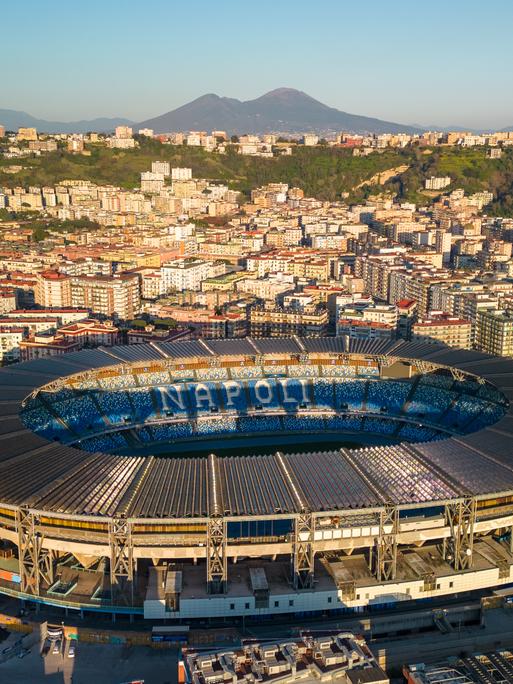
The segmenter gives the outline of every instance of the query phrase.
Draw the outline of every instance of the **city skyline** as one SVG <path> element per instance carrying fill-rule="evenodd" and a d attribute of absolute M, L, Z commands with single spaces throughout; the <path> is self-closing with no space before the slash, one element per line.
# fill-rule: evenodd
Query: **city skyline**
<path fill-rule="evenodd" d="M 41 119 L 68 121 L 101 117 L 124 117 L 138 122 L 164 113 L 209 92 L 246 101 L 281 86 L 296 87 L 328 105 L 348 112 L 412 125 L 496 129 L 513 126 L 513 96 L 504 88 L 512 55 L 506 36 L 513 10 L 505 0 L 492 0 L 485 9 L 479 1 L 453 3 L 449 8 L 437 0 L 427 10 L 396 0 L 386 5 L 374 1 L 362 7 L 349 2 L 341 4 L 323 1 L 317 4 L 314 18 L 305 2 L 261 3 L 257 12 L 228 0 L 213 8 L 203 0 L 179 7 L 155 0 L 146 3 L 143 10 L 132 2 L 115 2 L 104 8 L 95 0 L 89 1 L 87 14 L 79 7 L 69 7 L 60 0 L 50 0 L 47 14 L 32 0 L 28 2 L 22 31 L 7 31 L 2 42 L 0 58 L 12 67 L 4 72 L 2 108 L 25 111 Z M 9 26 L 19 21 L 13 10 L 3 12 Z"/>

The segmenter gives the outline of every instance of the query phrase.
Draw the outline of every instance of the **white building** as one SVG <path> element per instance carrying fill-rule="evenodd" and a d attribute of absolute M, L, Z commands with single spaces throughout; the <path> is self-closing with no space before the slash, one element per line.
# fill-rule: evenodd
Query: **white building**
<path fill-rule="evenodd" d="M 192 169 L 183 167 L 175 167 L 171 169 L 171 180 L 192 180 Z"/>
<path fill-rule="evenodd" d="M 315 134 L 305 134 L 303 137 L 303 144 L 306 146 L 313 146 L 317 145 L 319 141 L 319 137 Z"/>
<path fill-rule="evenodd" d="M 430 190 L 439 190 L 449 186 L 451 182 L 451 178 L 449 176 L 441 177 L 437 177 L 433 176 L 425 180 L 425 189 Z"/>
<path fill-rule="evenodd" d="M 211 262 L 207 262 L 197 259 L 185 259 L 180 259 L 164 264 L 161 269 L 164 292 L 169 292 L 173 290 L 179 291 L 190 290 L 200 290 L 202 281 L 210 276 Z"/>
<path fill-rule="evenodd" d="M 148 172 L 141 172 L 141 191 L 149 193 L 158 193 L 163 189 L 164 185 L 164 176 L 162 173 Z"/>
<path fill-rule="evenodd" d="M 0 362 L 4 365 L 7 363 L 12 363 L 20 360 L 20 344 L 24 337 L 25 333 L 24 329 L 20 327 L 14 327 L 12 328 L 0 327 Z"/>
<path fill-rule="evenodd" d="M 170 166 L 169 162 L 157 160 L 157 161 L 152 162 L 151 170 L 153 174 L 160 174 L 167 178 L 170 174 Z"/>

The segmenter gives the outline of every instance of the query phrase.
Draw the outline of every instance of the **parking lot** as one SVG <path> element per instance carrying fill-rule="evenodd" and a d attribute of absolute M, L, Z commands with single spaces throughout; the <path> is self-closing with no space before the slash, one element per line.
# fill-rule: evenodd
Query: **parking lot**
<path fill-rule="evenodd" d="M 38 642 L 27 649 L 31 652 L 20 658 L 17 654 L 0 664 L 0 681 L 4 684 L 93 684 L 119 684 L 133 680 L 144 680 L 145 684 L 177 684 L 177 651 L 173 649 L 155 649 L 143 646 L 131 647 L 116 645 L 99 645 L 76 642 L 75 658 L 68 657 L 70 642 L 66 639 L 59 653 L 53 653 L 53 646 L 45 657 L 40 655 L 41 647 Z M 7 648 L 19 639 L 19 635 L 12 635 L 0 645 L 2 649 Z"/>

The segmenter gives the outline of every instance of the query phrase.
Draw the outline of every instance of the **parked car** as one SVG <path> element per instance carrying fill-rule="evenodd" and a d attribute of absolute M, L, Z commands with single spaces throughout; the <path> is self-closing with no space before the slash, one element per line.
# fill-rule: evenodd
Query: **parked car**
<path fill-rule="evenodd" d="M 74 658 L 75 656 L 76 646 L 76 642 L 74 639 L 70 641 L 70 643 L 68 651 L 68 658 Z"/>

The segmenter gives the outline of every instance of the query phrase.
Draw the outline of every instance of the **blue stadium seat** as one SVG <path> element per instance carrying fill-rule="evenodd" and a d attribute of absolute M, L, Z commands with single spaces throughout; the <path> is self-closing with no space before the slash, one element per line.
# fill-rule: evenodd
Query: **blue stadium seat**
<path fill-rule="evenodd" d="M 333 381 L 330 379 L 319 378 L 313 381 L 314 400 L 315 406 L 318 408 L 332 409 L 335 404 L 335 399 L 333 385 Z"/>
<path fill-rule="evenodd" d="M 254 408 L 260 407 L 263 409 L 276 409 L 281 408 L 281 403 L 279 399 L 278 389 L 276 380 L 273 378 L 264 378 L 266 379 L 254 380 L 248 380 L 248 387 L 251 404 Z"/>
<path fill-rule="evenodd" d="M 289 431 L 293 431 L 297 430 L 302 431 L 324 431 L 324 421 L 322 417 L 298 415 L 285 415 L 282 421 L 284 430 Z"/>
<path fill-rule="evenodd" d="M 409 415 L 416 415 L 422 417 L 431 422 L 436 422 L 441 415 L 450 405 L 457 396 L 456 394 L 436 387 L 419 384 L 414 393 L 413 398 L 410 399 L 406 412 Z"/>
<path fill-rule="evenodd" d="M 110 422 L 115 424 L 126 422 L 127 417 L 132 423 L 134 412 L 126 392 L 122 391 L 113 392 L 111 391 L 95 392 L 96 399 L 104 415 L 108 418 Z"/>
<path fill-rule="evenodd" d="M 366 407 L 368 411 L 379 412 L 385 407 L 389 414 L 399 414 L 411 389 L 411 383 L 388 380 L 382 380 L 380 381 L 369 381 L 366 402 Z"/>
<path fill-rule="evenodd" d="M 242 417 L 238 419 L 238 424 L 239 432 L 243 433 L 264 432 L 273 432 L 281 430 L 281 422 L 279 416 L 268 416 L 262 415 L 260 416 L 254 416 Z"/>
<path fill-rule="evenodd" d="M 362 429 L 363 421 L 362 417 L 339 415 L 341 416 L 330 416 L 325 418 L 325 428 L 329 430 L 352 431 L 359 431 Z"/>
<path fill-rule="evenodd" d="M 334 382 L 336 408 L 341 409 L 356 410 L 360 410 L 363 408 L 363 404 L 365 393 L 366 380 L 347 380 L 347 381 L 336 379 Z"/>
<path fill-rule="evenodd" d="M 150 389 L 139 389 L 135 390 L 130 390 L 129 393 L 130 398 L 134 406 L 135 416 L 135 421 L 140 422 L 151 419 L 156 417 L 154 403 L 153 405 L 152 394 Z"/>
<path fill-rule="evenodd" d="M 53 408 L 57 413 L 69 426 L 73 430 L 79 434 L 86 431 L 90 431 L 96 429 L 105 428 L 105 422 L 90 395 L 84 394 L 78 395 L 72 399 L 67 399 L 63 401 L 53 404 Z"/>
<path fill-rule="evenodd" d="M 237 417 L 223 416 L 218 418 L 198 419 L 197 424 L 196 432 L 198 435 L 207 434 L 236 434 L 238 430 L 237 427 Z"/>
<path fill-rule="evenodd" d="M 224 410 L 230 412 L 235 412 L 239 414 L 245 414 L 247 411 L 247 396 L 245 384 L 243 381 L 228 381 L 220 385 L 220 391 L 221 403 Z"/>
<path fill-rule="evenodd" d="M 388 435 L 392 434 L 396 431 L 397 427 L 397 422 L 393 420 L 388 420 L 383 418 L 373 417 L 366 417 L 364 421 L 362 429 L 366 432 Z"/>

